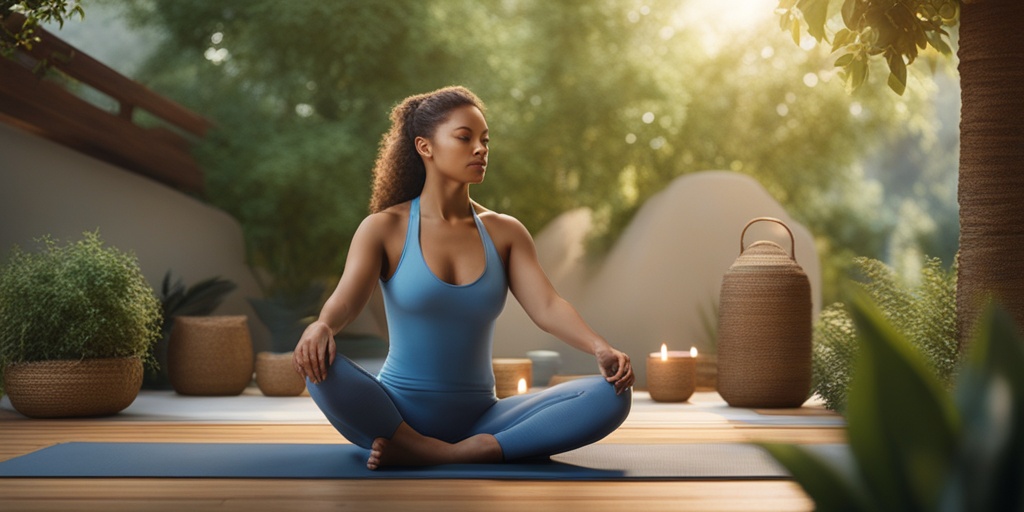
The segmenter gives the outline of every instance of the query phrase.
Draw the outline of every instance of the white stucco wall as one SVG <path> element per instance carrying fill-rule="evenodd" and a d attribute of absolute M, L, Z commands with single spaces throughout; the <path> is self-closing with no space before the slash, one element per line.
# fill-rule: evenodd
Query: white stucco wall
<path fill-rule="evenodd" d="M 793 220 L 756 180 L 739 173 L 712 171 L 682 176 L 645 203 L 607 256 L 590 269 L 581 268 L 586 258 L 580 247 L 590 227 L 589 215 L 579 211 L 566 213 L 535 236 L 541 262 L 562 295 L 574 304 L 591 326 L 613 344 L 631 355 L 640 385 L 644 385 L 646 355 L 659 349 L 662 342 L 675 350 L 706 349 L 707 341 L 701 318 L 702 310 L 711 315 L 718 300 L 722 276 L 739 255 L 741 230 L 751 218 L 766 216 L 782 219 L 794 232 L 797 260 L 810 279 L 815 318 L 821 306 L 821 268 L 811 232 Z M 594 358 L 575 350 L 535 327 L 512 296 L 495 329 L 495 354 L 504 357 L 522 357 L 528 350 L 547 349 L 560 351 L 563 361 L 562 373 L 596 373 Z M 789 251 L 790 239 L 783 228 L 773 223 L 757 223 L 746 232 L 746 245 L 759 240 L 772 240 Z"/>
<path fill-rule="evenodd" d="M 761 216 L 779 217 L 791 227 L 796 239 L 796 259 L 810 277 L 815 316 L 821 307 L 820 266 L 812 235 L 788 215 L 754 179 L 737 173 L 712 171 L 682 176 L 646 203 L 605 258 L 589 266 L 584 243 L 593 223 L 589 210 L 576 210 L 563 214 L 535 236 L 541 263 L 557 288 L 597 331 L 634 358 L 640 383 L 644 384 L 646 355 L 666 342 L 672 349 L 706 348 L 699 315 L 717 301 L 722 276 L 738 255 L 740 231 L 749 219 Z M 256 351 L 267 348 L 270 337 L 244 300 L 261 294 L 246 263 L 240 225 L 227 214 L 168 187 L 5 124 L 0 124 L 0 249 L 5 257 L 13 243 L 32 248 L 34 238 L 47 233 L 62 240 L 78 239 L 83 231 L 99 230 L 107 244 L 136 253 L 145 276 L 156 290 L 167 268 L 191 283 L 217 274 L 239 284 L 217 313 L 249 315 Z M 533 349 L 559 350 L 563 357 L 562 373 L 595 373 L 593 357 L 578 352 L 538 329 L 510 294 L 508 304 L 495 329 L 495 356 L 518 357 Z M 773 224 L 763 223 L 750 228 L 745 242 L 768 239 L 789 248 L 786 232 Z M 354 331 L 375 332 L 381 328 L 371 315 L 378 305 L 366 311 Z"/>
<path fill-rule="evenodd" d="M 165 272 L 170 268 L 188 284 L 217 275 L 234 281 L 239 287 L 227 297 L 217 314 L 248 314 L 256 351 L 268 346 L 269 337 L 250 309 L 245 298 L 261 296 L 260 291 L 246 263 L 241 228 L 231 216 L 200 201 L 153 181 L 6 124 L 0 123 L 0 253 L 5 260 L 12 245 L 17 244 L 27 249 L 36 247 L 33 239 L 48 233 L 61 241 L 78 240 L 83 232 L 98 230 L 106 244 L 137 254 L 142 271 L 154 289 L 158 290 Z"/>

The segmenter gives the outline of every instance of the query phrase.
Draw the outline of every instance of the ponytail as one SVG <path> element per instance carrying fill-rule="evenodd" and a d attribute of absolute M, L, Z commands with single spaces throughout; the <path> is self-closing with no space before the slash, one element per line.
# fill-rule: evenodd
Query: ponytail
<path fill-rule="evenodd" d="M 432 137 L 438 125 L 446 121 L 451 111 L 456 108 L 469 105 L 484 111 L 483 103 L 468 89 L 454 85 L 428 93 L 408 97 L 393 108 L 390 114 L 391 127 L 383 137 L 373 171 L 373 188 L 370 206 L 371 213 L 377 213 L 390 207 L 413 199 L 421 193 L 426 179 L 426 171 L 422 158 L 416 150 L 414 142 L 416 137 Z"/>

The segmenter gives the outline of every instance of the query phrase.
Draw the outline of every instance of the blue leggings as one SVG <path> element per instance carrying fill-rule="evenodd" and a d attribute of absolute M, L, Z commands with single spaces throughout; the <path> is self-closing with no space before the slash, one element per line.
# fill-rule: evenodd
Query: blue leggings
<path fill-rule="evenodd" d="M 344 356 L 339 355 L 329 368 L 327 378 L 320 384 L 307 383 L 310 395 L 334 427 L 353 444 L 369 450 L 375 437 L 391 438 L 403 420 L 419 433 L 449 442 L 456 442 L 477 434 L 492 434 L 499 443 L 505 461 L 548 456 L 594 443 L 614 431 L 627 418 L 631 403 L 630 389 L 617 396 L 613 386 L 598 375 L 565 382 L 537 393 L 518 395 L 498 400 L 492 393 L 476 394 L 389 390 L 375 377 Z"/>

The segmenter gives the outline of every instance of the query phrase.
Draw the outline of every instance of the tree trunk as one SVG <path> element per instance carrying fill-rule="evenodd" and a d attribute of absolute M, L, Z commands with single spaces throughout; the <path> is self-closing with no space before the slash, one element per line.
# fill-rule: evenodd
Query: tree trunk
<path fill-rule="evenodd" d="M 977 317 L 987 298 L 992 297 L 1007 308 L 1020 326 L 1024 326 L 1024 37 L 1020 34 L 1024 26 L 1024 3 L 1020 0 L 983 0 L 962 5 L 958 56 L 962 90 L 959 185 L 960 225 L 960 247 L 957 292 L 958 338 L 961 351 L 967 350 Z"/>

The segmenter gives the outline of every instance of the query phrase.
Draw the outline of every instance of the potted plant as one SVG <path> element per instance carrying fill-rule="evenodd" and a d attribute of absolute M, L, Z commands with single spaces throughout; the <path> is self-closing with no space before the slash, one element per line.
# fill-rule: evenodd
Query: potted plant
<path fill-rule="evenodd" d="M 304 330 L 316 317 L 325 287 L 319 284 L 312 284 L 293 298 L 280 294 L 264 299 L 249 298 L 249 301 L 258 317 L 267 327 L 271 334 L 271 350 L 258 353 L 255 364 L 256 382 L 261 391 L 268 396 L 297 396 L 305 390 L 305 380 L 295 372 L 292 362 L 292 353 Z"/>
<path fill-rule="evenodd" d="M 48 236 L 40 239 L 40 252 L 28 253 L 15 246 L 9 261 L 0 270 L 0 364 L 5 390 L 16 410 L 30 417 L 57 417 L 115 415 L 133 402 L 141 386 L 144 362 L 153 364 L 150 348 L 160 335 L 161 315 L 160 304 L 141 272 L 135 256 L 103 245 L 98 232 L 86 232 L 80 241 L 62 245 Z"/>
<path fill-rule="evenodd" d="M 171 389 L 167 368 L 167 350 L 174 319 L 179 316 L 206 316 L 211 314 L 222 302 L 226 296 L 238 286 L 234 282 L 217 276 L 205 279 L 187 287 L 181 277 L 175 278 L 172 271 L 168 270 L 163 278 L 159 299 L 161 303 L 163 319 L 160 338 L 151 351 L 157 363 L 153 368 L 148 368 L 144 376 L 143 389 Z"/>

